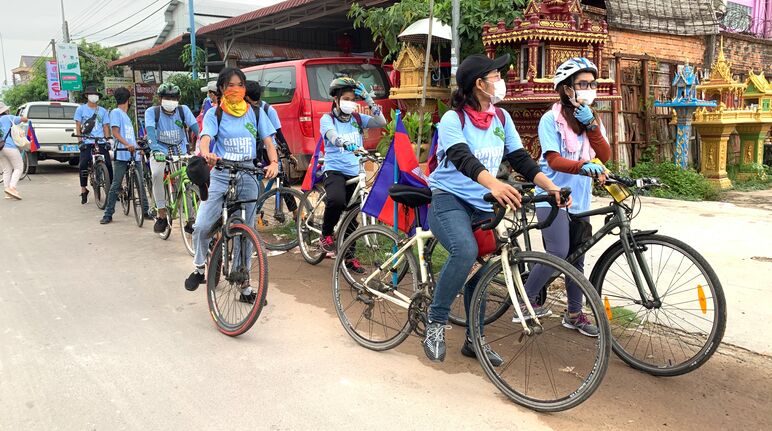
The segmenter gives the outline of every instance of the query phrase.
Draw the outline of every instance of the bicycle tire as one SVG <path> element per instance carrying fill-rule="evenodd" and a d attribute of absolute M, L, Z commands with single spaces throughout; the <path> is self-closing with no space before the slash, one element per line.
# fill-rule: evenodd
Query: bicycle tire
<path fill-rule="evenodd" d="M 29 151 L 25 150 L 23 150 L 22 152 L 21 150 L 21 155 L 23 163 L 23 167 L 21 177 L 20 175 L 19 181 L 20 181 L 28 177 L 29 174 L 35 172 L 35 169 L 32 169 L 32 172 L 30 172 L 29 159 Z"/>
<path fill-rule="evenodd" d="M 142 199 L 143 197 L 141 192 L 140 183 L 139 173 L 135 171 L 131 181 L 131 190 L 129 196 L 132 203 L 133 211 L 136 225 L 141 228 L 144 224 L 144 212 L 142 208 Z"/>
<path fill-rule="evenodd" d="M 131 208 L 131 188 L 133 183 L 129 181 L 128 173 L 122 177 L 120 186 L 119 191 L 118 198 L 121 202 L 123 214 L 127 217 L 129 213 Z"/>
<path fill-rule="evenodd" d="M 592 338 L 581 334 L 573 329 L 564 328 L 563 320 L 559 323 L 548 317 L 539 318 L 543 330 L 527 335 L 520 324 L 508 319 L 503 319 L 485 327 L 486 336 L 499 337 L 485 344 L 500 352 L 510 346 L 520 350 L 511 355 L 505 353 L 501 356 L 504 361 L 499 367 L 493 366 L 484 351 L 483 343 L 485 339 L 480 332 L 480 316 L 489 283 L 503 268 L 501 260 L 490 265 L 474 292 L 471 304 L 472 316 L 472 335 L 473 347 L 485 373 L 492 383 L 513 402 L 537 411 L 546 412 L 556 412 L 573 408 L 588 399 L 601 383 L 607 369 L 611 350 L 611 337 L 603 306 L 596 291 L 582 273 L 565 261 L 543 252 L 518 251 L 509 256 L 514 268 L 521 262 L 527 261 L 548 266 L 558 273 L 550 283 L 553 296 L 567 290 L 560 285 L 561 275 L 571 277 L 585 296 L 584 306 L 591 314 L 599 331 L 598 337 Z M 553 392 L 554 400 L 529 392 L 530 376 L 522 377 L 522 372 L 514 370 L 510 379 L 502 377 L 516 361 L 523 361 L 526 374 L 534 370 L 537 374 L 534 385 L 543 387 L 545 392 Z M 559 355 L 567 347 L 577 347 L 580 352 L 595 351 L 590 356 L 591 361 L 582 360 L 582 355 L 570 354 L 555 362 L 545 359 L 544 355 L 554 351 Z M 559 298 L 553 298 L 543 305 L 547 308 L 559 308 L 564 304 Z M 569 382 L 566 388 L 562 385 L 559 395 L 556 377 L 565 376 Z M 529 350 L 538 350 L 538 354 L 529 359 Z M 538 363 L 532 363 L 540 359 L 543 363 L 543 370 L 539 370 Z M 550 348 L 549 344 L 560 343 L 560 349 Z M 566 344 L 565 339 L 570 335 L 574 337 Z M 524 379 L 524 389 L 517 386 Z M 509 331 L 514 331 L 509 335 L 500 335 Z M 506 325 L 512 325 L 512 329 L 505 329 Z M 520 331 L 519 337 L 515 334 Z"/>
<path fill-rule="evenodd" d="M 675 304 L 666 301 L 686 292 L 670 287 L 661 295 L 662 306 L 645 312 L 645 317 L 639 317 L 640 310 L 634 313 L 623 305 L 628 301 L 641 301 L 640 295 L 634 285 L 635 296 L 630 297 L 609 279 L 619 275 L 613 267 L 618 257 L 625 255 L 622 242 L 615 243 L 600 257 L 591 275 L 591 281 L 606 303 L 607 312 L 610 316 L 613 339 L 613 352 L 633 368 L 658 376 L 678 376 L 695 370 L 704 364 L 715 352 L 723 337 L 727 318 L 726 302 L 720 281 L 709 263 L 692 247 L 672 237 L 654 234 L 635 236 L 635 244 L 646 247 L 650 253 L 648 260 L 643 252 L 645 259 L 653 264 L 655 260 L 653 245 L 665 246 L 673 250 L 667 260 L 677 251 L 682 257 L 675 272 L 681 274 L 676 282 L 685 277 L 689 268 L 682 270 L 683 258 L 687 259 L 700 271 L 701 280 L 686 279 L 697 291 L 690 302 L 687 297 L 679 296 Z M 703 336 L 695 331 L 703 330 L 697 324 L 686 321 L 684 316 L 691 315 L 707 322 L 707 318 L 695 314 L 701 311 L 704 316 L 708 316 L 708 310 L 712 310 L 713 319 L 708 333 Z M 650 325 L 659 342 L 659 352 L 668 357 L 654 363 L 657 346 L 651 333 L 643 354 L 637 354 L 638 348 Z M 638 327 L 629 335 L 638 337 L 635 348 L 631 349 L 631 340 L 624 339 L 632 323 Z M 655 282 L 659 285 L 659 279 L 667 280 L 664 269 L 660 269 L 657 273 Z M 692 303 L 696 309 L 675 310 L 670 308 Z M 684 347 L 697 346 L 696 352 L 688 355 Z M 677 319 L 690 324 L 693 328 L 685 329 Z M 678 343 L 675 347 L 671 345 L 669 337 L 675 337 Z M 614 293 L 622 293 L 618 297 L 625 300 L 620 306 Z M 667 326 L 673 332 L 669 335 L 665 334 Z M 678 350 L 683 354 L 683 359 L 678 359 Z M 658 260 L 661 265 L 663 257 L 661 253 Z M 667 320 L 660 320 L 660 313 Z M 707 286 L 706 293 L 702 280 Z M 655 321 L 651 321 L 652 312 Z"/>
<path fill-rule="evenodd" d="M 313 265 L 317 265 L 324 260 L 326 253 L 322 252 L 319 247 L 319 241 L 320 235 L 308 228 L 309 224 L 312 228 L 320 230 L 322 226 L 323 206 L 323 202 L 320 202 L 326 195 L 319 185 L 310 191 L 304 193 L 304 197 L 298 210 L 296 225 L 298 232 L 299 247 L 302 255 L 306 262 Z"/>
<path fill-rule="evenodd" d="M 255 229 L 261 238 L 267 250 L 274 251 L 287 251 L 291 250 L 299 245 L 297 222 L 298 209 L 307 202 L 303 193 L 297 190 L 286 187 L 279 187 L 266 191 L 259 196 L 256 202 L 256 210 Z M 287 207 L 287 202 L 290 198 L 295 202 L 296 208 L 294 212 Z M 275 203 L 278 194 L 280 206 L 277 210 Z"/>
<path fill-rule="evenodd" d="M 190 256 L 195 256 L 195 248 L 193 238 L 193 234 L 186 231 L 186 228 L 189 224 L 192 227 L 195 221 L 200 200 L 198 189 L 194 185 L 190 184 L 185 187 L 185 192 L 183 197 L 185 203 L 185 207 L 178 211 L 178 216 L 180 228 L 180 233 L 187 252 Z M 184 211 L 186 207 L 188 211 Z"/>
<path fill-rule="evenodd" d="M 162 232 L 158 234 L 161 239 L 166 240 L 170 237 L 172 230 L 172 221 L 174 218 L 172 212 L 170 207 L 169 209 L 169 203 L 171 202 L 170 197 L 169 191 L 170 185 L 165 184 L 164 190 L 164 194 L 166 201 L 166 211 L 167 225 L 166 229 Z"/>
<path fill-rule="evenodd" d="M 155 197 L 153 193 L 153 189 L 152 174 L 148 163 L 143 160 L 143 180 L 145 188 L 145 192 L 147 196 L 148 200 L 149 213 L 155 218 L 158 214 L 156 201 Z"/>
<path fill-rule="evenodd" d="M 243 224 L 231 224 L 228 228 L 231 235 L 227 238 L 220 237 L 214 245 L 207 272 L 207 298 L 211 316 L 218 330 L 223 334 L 234 337 L 244 334 L 253 326 L 258 319 L 264 306 L 268 283 L 268 267 L 266 254 L 255 232 L 249 227 Z M 218 291 L 219 282 L 222 277 L 223 249 L 223 241 L 233 241 L 235 238 L 241 238 L 251 243 L 252 251 L 247 253 L 251 256 L 252 262 L 249 271 L 249 278 L 251 282 L 254 271 L 257 278 L 257 286 L 252 286 L 252 282 L 248 283 L 256 293 L 256 297 L 249 312 L 239 321 L 235 323 L 226 322 L 226 317 L 221 310 L 225 308 L 229 311 L 233 311 L 233 307 L 226 307 L 220 308 L 218 299 L 236 292 L 240 292 L 240 287 L 230 286 L 231 292 Z M 254 268 L 254 262 L 257 262 L 257 269 Z M 226 243 L 226 248 L 231 249 Z"/>
<path fill-rule="evenodd" d="M 92 186 L 95 198 L 94 200 L 97 207 L 101 210 L 105 208 L 110 186 L 109 181 L 110 177 L 109 172 L 104 162 L 94 164 L 94 176 L 92 182 Z"/>
<path fill-rule="evenodd" d="M 356 221 L 357 223 L 357 228 L 362 226 L 360 218 L 361 212 L 361 207 L 358 206 L 346 211 L 342 215 L 342 222 L 336 234 L 336 249 L 341 250 L 344 242 L 347 237 L 345 233 L 349 230 L 349 226 Z M 368 225 L 376 224 L 377 220 L 376 218 L 368 215 Z M 351 229 L 349 235 L 355 231 L 357 229 Z"/>
<path fill-rule="evenodd" d="M 389 301 L 375 298 L 361 283 L 351 283 L 340 277 L 341 271 L 346 271 L 344 255 L 339 253 L 334 264 L 332 286 L 333 300 L 338 317 L 346 332 L 360 345 L 371 350 L 380 351 L 391 349 L 402 343 L 409 335 L 412 329 L 408 315 L 408 310 L 395 305 L 392 307 Z M 381 263 L 380 258 L 388 259 L 391 255 L 393 246 L 399 242 L 399 236 L 385 227 L 375 225 L 360 228 L 343 243 L 346 248 L 352 247 L 361 239 L 369 240 L 374 246 L 369 249 L 381 253 L 371 261 L 363 256 L 357 255 L 364 268 L 372 266 L 374 271 Z M 400 285 L 411 285 L 411 294 L 418 292 L 418 265 L 413 253 L 404 253 L 407 270 L 413 275 L 407 281 L 405 276 L 399 278 L 395 287 L 386 285 L 391 276 L 384 272 L 387 282 L 372 280 L 380 291 L 399 290 Z M 373 325 L 373 310 L 378 303 L 382 325 L 375 332 L 385 334 L 383 339 L 376 340 Z M 356 312 L 347 313 L 356 303 L 362 303 L 365 307 L 360 315 L 350 319 L 348 315 Z M 358 329 L 363 318 L 369 322 L 369 334 L 363 334 Z M 394 318 L 395 322 L 390 328 L 387 324 L 386 318 Z M 393 336 L 386 335 L 389 329 L 395 332 Z M 369 248 L 357 246 L 358 251 Z M 366 272 L 361 278 L 366 278 L 370 274 Z M 380 235 L 382 240 L 372 238 Z M 402 313 L 404 313 L 404 322 L 402 322 Z M 354 298 L 349 304 L 350 297 Z M 385 312 L 388 307 L 389 314 Z"/>

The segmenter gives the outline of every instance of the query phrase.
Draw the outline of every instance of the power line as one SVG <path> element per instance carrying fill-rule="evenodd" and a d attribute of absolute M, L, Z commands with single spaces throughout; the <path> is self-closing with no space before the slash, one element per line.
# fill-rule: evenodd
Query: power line
<path fill-rule="evenodd" d="M 118 25 L 124 22 L 129 18 L 142 12 L 146 10 L 161 0 L 154 0 L 139 10 L 135 12 L 130 13 L 128 17 L 121 18 L 121 19 L 99 30 L 90 33 L 85 35 L 79 35 L 78 38 L 87 38 L 95 35 L 102 32 L 109 30 Z M 171 2 L 170 1 L 167 5 Z"/>
<path fill-rule="evenodd" d="M 114 0 L 101 0 L 91 7 L 91 5 L 87 6 L 84 10 L 80 11 L 76 16 L 70 23 L 70 24 L 73 29 L 73 34 L 80 30 L 75 30 L 75 28 L 87 22 L 91 18 L 92 18 L 100 11 L 109 3 Z"/>
<path fill-rule="evenodd" d="M 169 1 L 160 7 L 144 18 L 133 25 L 119 32 L 109 36 L 100 39 L 96 42 L 100 42 L 114 37 L 124 33 L 150 18 L 157 13 L 169 5 L 173 0 Z"/>

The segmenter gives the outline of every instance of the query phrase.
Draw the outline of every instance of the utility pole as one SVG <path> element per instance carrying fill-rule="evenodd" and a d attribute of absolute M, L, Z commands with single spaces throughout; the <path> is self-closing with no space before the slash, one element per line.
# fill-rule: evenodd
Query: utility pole
<path fill-rule="evenodd" d="M 7 86 L 8 81 L 7 80 L 7 68 L 5 59 L 4 44 L 1 32 L 0 34 L 0 49 L 2 52 L 3 67 L 4 75 L 3 87 Z"/>
<path fill-rule="evenodd" d="M 451 80 L 450 85 L 451 89 L 455 89 L 456 85 L 456 74 L 460 57 L 460 47 L 458 30 L 460 25 L 460 0 L 452 0 L 452 30 L 451 53 Z"/>
<path fill-rule="evenodd" d="M 61 9 L 62 21 L 62 30 L 63 40 L 65 43 L 69 43 L 70 41 L 68 25 L 66 19 L 65 21 L 64 0 L 60 0 Z"/>
<path fill-rule="evenodd" d="M 188 0 L 189 17 L 190 27 L 190 35 L 191 55 L 192 77 L 193 81 L 198 79 L 198 73 L 196 67 L 196 56 L 197 52 L 196 45 L 196 31 L 194 17 L 194 0 Z"/>

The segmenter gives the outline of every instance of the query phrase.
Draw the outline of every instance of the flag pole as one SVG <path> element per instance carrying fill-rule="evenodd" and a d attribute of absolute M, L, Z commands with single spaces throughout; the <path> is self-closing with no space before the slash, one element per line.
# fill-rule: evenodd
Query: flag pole
<path fill-rule="evenodd" d="M 396 127 L 400 122 L 401 112 L 398 108 L 395 112 L 395 136 L 392 141 L 392 150 L 394 153 L 394 184 L 398 184 L 399 178 L 399 167 L 398 158 L 396 152 L 396 147 L 394 144 L 396 137 Z M 398 222 L 398 209 L 399 205 L 395 202 L 393 202 L 393 214 L 394 218 L 393 229 L 398 238 L 399 233 Z M 392 279 L 393 287 L 397 287 L 399 281 L 398 278 L 397 271 L 392 271 Z M 396 242 L 392 249 L 392 253 L 396 254 L 398 250 Z M 397 262 L 397 258 L 393 260 L 392 265 L 396 266 Z"/>

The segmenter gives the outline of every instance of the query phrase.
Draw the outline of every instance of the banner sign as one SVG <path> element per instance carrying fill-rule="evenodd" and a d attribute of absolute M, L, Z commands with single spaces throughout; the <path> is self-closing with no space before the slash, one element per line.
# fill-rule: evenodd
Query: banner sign
<path fill-rule="evenodd" d="M 104 86 L 106 95 L 112 95 L 115 89 L 122 87 L 126 88 L 133 93 L 134 89 L 134 83 L 133 79 L 125 77 L 104 77 Z"/>
<path fill-rule="evenodd" d="M 56 45 L 57 53 L 57 60 L 59 68 L 59 78 L 61 89 L 68 91 L 82 91 L 83 89 L 77 44 L 71 43 L 59 43 Z"/>
<path fill-rule="evenodd" d="M 48 86 L 48 99 L 51 101 L 64 101 L 68 100 L 68 92 L 61 90 L 59 79 L 59 73 L 57 63 L 56 61 L 48 61 L 46 65 L 47 80 Z"/>
<path fill-rule="evenodd" d="M 137 127 L 138 135 L 143 136 L 144 134 L 144 127 L 145 111 L 149 108 L 153 106 L 153 100 L 158 87 L 159 86 L 155 84 L 138 83 L 134 84 L 134 90 L 135 101 L 134 105 L 135 111 L 135 117 L 137 121 Z"/>

